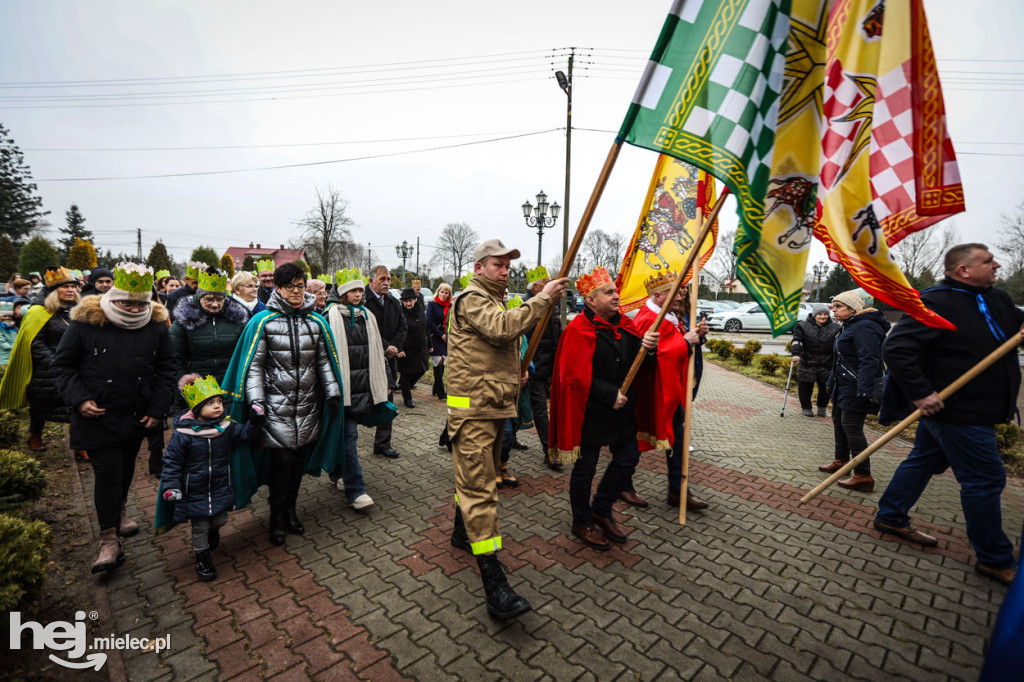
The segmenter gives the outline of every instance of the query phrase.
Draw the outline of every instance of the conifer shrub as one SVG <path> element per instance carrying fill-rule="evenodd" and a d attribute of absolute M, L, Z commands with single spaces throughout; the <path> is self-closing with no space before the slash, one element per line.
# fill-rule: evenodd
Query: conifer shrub
<path fill-rule="evenodd" d="M 763 347 L 761 342 L 754 339 L 749 339 L 744 345 L 744 347 L 753 349 L 754 354 L 759 353 Z"/>
<path fill-rule="evenodd" d="M 756 351 L 750 345 L 745 345 L 745 346 L 735 349 L 733 356 L 741 366 L 749 366 L 756 354 Z"/>
<path fill-rule="evenodd" d="M 759 363 L 761 373 L 767 375 L 775 375 L 778 370 L 785 364 L 783 359 L 777 354 L 761 355 Z"/>
<path fill-rule="evenodd" d="M 46 483 L 45 475 L 38 461 L 31 457 L 15 450 L 6 449 L 0 451 L 0 509 L 16 507 L 30 501 L 38 499 L 42 496 Z"/>
<path fill-rule="evenodd" d="M 17 414 L 11 410 L 0 410 L 0 448 L 6 448 L 15 444 L 19 438 L 20 432 L 19 428 L 20 420 Z"/>
<path fill-rule="evenodd" d="M 0 554 L 0 610 L 11 611 L 37 597 L 43 583 L 51 542 L 50 530 L 46 523 L 38 520 L 30 520 L 14 514 L 0 514 L 0 547 L 5 548 Z"/>

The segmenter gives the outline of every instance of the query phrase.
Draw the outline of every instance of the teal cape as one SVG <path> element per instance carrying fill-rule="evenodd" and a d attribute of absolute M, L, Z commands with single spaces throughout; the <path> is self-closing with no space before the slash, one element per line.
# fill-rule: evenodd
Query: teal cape
<path fill-rule="evenodd" d="M 269 309 L 257 314 L 249 321 L 237 343 L 221 387 L 231 399 L 228 415 L 242 425 L 247 421 L 250 412 L 245 395 L 245 380 L 258 343 L 266 323 L 283 314 Z M 260 486 L 270 482 L 271 450 L 255 446 L 250 442 L 239 442 L 233 454 L 232 469 L 236 508 L 245 508 Z M 337 417 L 331 418 L 321 388 L 318 388 L 323 408 L 319 435 L 305 461 L 305 473 L 319 478 L 321 470 L 331 473 L 340 468 L 344 461 L 344 410 L 340 408 Z M 327 321 L 317 314 L 309 314 L 306 318 L 321 328 L 333 372 L 343 392 L 337 347 Z M 173 503 L 164 502 L 161 489 L 158 498 L 154 525 L 157 531 L 172 527 Z"/>

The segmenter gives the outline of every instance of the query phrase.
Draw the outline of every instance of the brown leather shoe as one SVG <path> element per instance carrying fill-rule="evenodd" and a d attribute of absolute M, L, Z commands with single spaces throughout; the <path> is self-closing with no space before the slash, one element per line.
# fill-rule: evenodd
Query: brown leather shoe
<path fill-rule="evenodd" d="M 27 444 L 30 450 L 35 451 L 41 451 L 45 450 L 45 446 L 41 436 L 41 432 L 30 432 Z"/>
<path fill-rule="evenodd" d="M 122 537 L 130 537 L 136 535 L 139 531 L 139 525 L 129 517 L 126 508 L 126 504 L 122 503 L 120 514 L 120 522 L 117 534 Z"/>
<path fill-rule="evenodd" d="M 687 494 L 686 507 L 688 511 L 695 511 L 704 510 L 710 507 L 709 503 L 708 503 L 693 496 L 688 492 Z"/>
<path fill-rule="evenodd" d="M 649 504 L 646 500 L 642 498 L 634 491 L 621 491 L 619 499 L 629 505 L 639 508 L 648 508 Z"/>
<path fill-rule="evenodd" d="M 614 542 L 619 543 L 623 543 L 627 540 L 628 531 L 625 527 L 616 522 L 613 518 L 604 518 L 595 514 L 593 517 L 597 526 L 603 531 L 605 537 Z"/>
<path fill-rule="evenodd" d="M 855 491 L 866 492 L 873 492 L 875 481 L 871 475 L 862 475 L 854 473 L 847 479 L 838 481 L 836 484 L 843 488 Z"/>
<path fill-rule="evenodd" d="M 1001 569 L 992 568 L 979 563 L 975 563 L 975 571 L 979 574 L 991 578 L 1009 587 L 1017 574 L 1017 569 L 1012 567 Z"/>
<path fill-rule="evenodd" d="M 75 461 L 82 462 L 88 462 L 89 458 L 87 452 L 79 449 L 80 450 L 73 450 L 73 454 Z"/>
<path fill-rule="evenodd" d="M 610 548 L 610 545 L 602 531 L 596 525 L 584 526 L 574 526 L 572 528 L 573 535 L 580 539 L 583 543 L 596 550 L 606 550 Z"/>
<path fill-rule="evenodd" d="M 818 467 L 818 471 L 826 473 L 833 473 L 841 468 L 847 463 L 842 460 L 834 459 L 832 463 Z"/>
<path fill-rule="evenodd" d="M 932 547 L 938 545 L 938 540 L 934 537 L 917 530 L 912 524 L 904 528 L 900 528 L 881 523 L 876 518 L 873 522 L 874 528 L 884 534 L 892 534 L 914 543 L 927 547 Z"/>

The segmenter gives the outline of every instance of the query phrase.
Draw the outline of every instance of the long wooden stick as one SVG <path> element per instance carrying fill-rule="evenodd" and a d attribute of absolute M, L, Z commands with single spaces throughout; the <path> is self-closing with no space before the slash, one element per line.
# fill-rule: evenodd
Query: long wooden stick
<path fill-rule="evenodd" d="M 729 191 L 727 187 L 723 186 L 722 191 L 715 204 L 702 225 L 694 244 L 685 262 L 684 267 L 680 269 L 675 281 L 667 296 L 666 301 L 670 302 L 674 300 L 688 272 L 695 262 L 699 262 L 698 258 L 701 247 L 708 236 Z M 621 394 L 625 395 L 640 368 L 647 351 L 641 348 L 634 360 L 628 373 L 620 389 Z M 651 328 L 655 330 L 659 329 L 671 305 L 665 304 L 659 313 Z"/>
<path fill-rule="evenodd" d="M 689 447 L 691 434 L 693 390 L 695 379 L 695 362 L 697 350 L 695 349 L 687 365 L 687 381 L 685 385 L 684 405 L 684 429 L 681 450 L 682 459 L 681 480 L 679 495 L 679 525 L 685 525 L 687 508 L 686 503 L 688 492 Z M 693 265 L 690 290 L 689 311 L 689 330 L 697 331 L 697 308 L 700 265 L 699 259 L 695 259 Z M 703 211 L 698 206 L 697 215 L 699 224 Z M 664 303 L 666 308 L 671 306 L 671 298 Z"/>
<path fill-rule="evenodd" d="M 899 433 L 917 420 L 922 416 L 920 409 L 917 409 L 829 477 L 799 500 L 801 504 L 808 502 L 833 484 L 857 465 L 895 437 Z M 954 393 L 1020 344 L 1022 340 L 1020 334 L 1015 332 L 1009 339 L 945 388 L 938 393 L 940 399 L 944 400 Z"/>
<path fill-rule="evenodd" d="M 610 149 L 591 195 L 573 239 L 569 246 L 568 251 L 564 254 L 558 278 L 566 277 L 574 261 L 597 206 L 605 188 L 621 148 L 621 142 L 615 142 Z M 539 346 L 541 338 L 547 326 L 554 309 L 553 305 L 539 321 L 531 338 L 526 352 L 521 363 L 521 371 L 525 371 L 529 366 Z"/>

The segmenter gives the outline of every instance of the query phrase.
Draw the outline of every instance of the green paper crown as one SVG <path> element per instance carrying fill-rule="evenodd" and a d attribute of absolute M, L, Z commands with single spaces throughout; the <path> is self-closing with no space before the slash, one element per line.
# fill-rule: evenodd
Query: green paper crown
<path fill-rule="evenodd" d="M 71 274 L 76 280 L 80 280 L 82 277 L 82 271 L 80 270 L 74 269 L 76 270 L 71 270 Z"/>
<path fill-rule="evenodd" d="M 199 273 L 207 267 L 206 263 L 193 261 L 187 264 L 186 271 L 186 277 L 197 281 L 199 277 Z"/>
<path fill-rule="evenodd" d="M 507 302 L 507 308 L 510 309 L 521 307 L 523 305 L 523 301 L 520 296 L 516 294 L 511 294 Z"/>
<path fill-rule="evenodd" d="M 275 269 L 275 265 L 273 259 L 261 259 L 257 261 L 257 272 L 261 273 L 264 272 L 273 272 Z"/>
<path fill-rule="evenodd" d="M 127 262 L 118 264 L 114 269 L 113 287 L 130 294 L 134 294 L 133 298 L 147 297 L 151 294 L 154 284 L 154 277 L 152 269 L 147 266 L 140 264 Z"/>
<path fill-rule="evenodd" d="M 527 277 L 528 283 L 532 283 L 546 279 L 551 279 L 545 266 L 542 265 L 527 271 Z"/>
<path fill-rule="evenodd" d="M 321 281 L 327 285 L 332 285 L 332 277 L 328 274 L 322 274 L 317 276 L 317 280 Z"/>
<path fill-rule="evenodd" d="M 206 271 L 199 272 L 198 283 L 198 289 L 209 292 L 220 293 L 226 293 L 227 283 L 227 278 L 226 274 L 216 273 L 210 273 Z"/>
<path fill-rule="evenodd" d="M 171 275 L 170 271 L 166 269 L 162 269 L 155 272 L 154 277 L 158 280 L 164 277 L 170 277 Z"/>
<path fill-rule="evenodd" d="M 464 289 L 468 286 L 471 281 L 473 277 L 473 273 L 467 273 L 458 279 L 462 289 Z"/>
<path fill-rule="evenodd" d="M 212 397 L 225 394 L 213 376 L 208 375 L 187 384 L 183 387 L 181 392 L 189 408 L 193 409 L 199 404 Z"/>
<path fill-rule="evenodd" d="M 354 268 L 348 268 L 336 271 L 335 277 L 337 286 L 341 286 L 341 285 L 351 281 L 363 281 L 363 277 L 359 268 L 352 267 Z"/>

